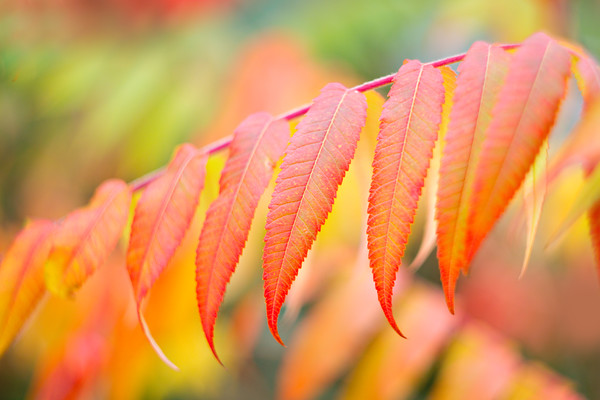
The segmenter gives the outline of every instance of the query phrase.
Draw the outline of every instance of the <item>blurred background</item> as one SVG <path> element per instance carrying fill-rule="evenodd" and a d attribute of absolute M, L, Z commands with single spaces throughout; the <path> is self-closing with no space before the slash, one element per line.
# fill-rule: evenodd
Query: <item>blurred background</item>
<path fill-rule="evenodd" d="M 373 142 L 384 91 L 369 94 L 370 115 L 365 137 L 334 208 L 289 297 L 281 325 L 288 348 L 283 350 L 268 334 L 261 295 L 261 249 L 266 203 L 259 209 L 249 243 L 230 287 L 217 324 L 216 345 L 227 368 L 222 368 L 210 354 L 201 331 L 195 303 L 194 251 L 204 212 L 218 192 L 218 177 L 226 154 L 212 158 L 198 215 L 182 247 L 153 290 L 146 312 L 154 337 L 183 372 L 173 373 L 156 358 L 137 325 L 121 248 L 70 302 L 48 297 L 23 335 L 0 360 L 0 397 L 5 398 L 204 398 L 209 399 L 324 398 L 551 398 L 549 393 L 600 398 L 600 293 L 585 221 L 579 221 L 559 247 L 544 252 L 544 235 L 558 222 L 552 216 L 563 210 L 583 178 L 576 170 L 561 178 L 547 200 L 530 268 L 523 279 L 517 279 L 525 245 L 517 226 L 520 204 L 514 205 L 477 257 L 470 277 L 459 280 L 459 315 L 452 317 L 445 308 L 434 255 L 415 275 L 401 273 L 395 313 L 408 340 L 399 339 L 385 323 L 379 307 L 362 247 Z M 311 101 L 326 82 L 337 81 L 349 86 L 396 71 L 406 57 L 429 61 L 466 51 L 474 41 L 517 42 L 539 30 L 580 43 L 594 56 L 600 55 L 599 2 L 594 0 L 510 0 L 494 2 L 471 0 L 371 1 L 357 0 L 5 0 L 0 3 L 0 252 L 4 253 L 28 217 L 56 219 L 85 204 L 102 181 L 113 176 L 129 181 L 165 164 L 178 144 L 188 141 L 199 146 L 230 134 L 243 117 L 257 110 L 280 113 Z M 557 138 L 567 133 L 579 116 L 582 101 L 573 83 L 557 127 Z M 419 214 L 407 260 L 418 251 L 425 215 Z"/>

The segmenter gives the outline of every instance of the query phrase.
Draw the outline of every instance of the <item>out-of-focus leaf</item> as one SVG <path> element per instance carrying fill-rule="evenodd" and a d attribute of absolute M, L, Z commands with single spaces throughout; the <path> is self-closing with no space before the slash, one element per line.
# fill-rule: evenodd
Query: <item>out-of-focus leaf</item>
<path fill-rule="evenodd" d="M 381 116 L 381 122 L 373 164 L 373 175 L 369 199 L 367 232 L 370 264 L 380 304 L 390 324 L 398 334 L 402 335 L 394 319 L 392 309 L 392 294 L 397 272 L 401 263 L 422 189 L 438 135 L 444 99 L 443 79 L 440 71 L 430 66 L 413 60 L 404 64 L 396 74 Z"/>
<path fill-rule="evenodd" d="M 544 33 L 536 33 L 523 42 L 512 58 L 505 82 L 492 113 L 493 117 L 487 132 L 479 158 L 486 162 L 478 164 L 475 174 L 475 189 L 469 209 L 469 224 L 467 233 L 468 261 L 472 259 L 482 242 L 506 208 L 525 177 L 548 134 L 554 122 L 561 101 L 566 91 L 566 81 L 570 72 L 570 55 L 565 49 Z"/>
<path fill-rule="evenodd" d="M 25 322 L 30 316 L 46 291 L 44 284 L 44 264 L 50 247 L 49 238 L 54 226 L 51 221 L 39 220 L 30 223 L 15 239 L 11 247 L 5 255 L 0 266 L 0 355 L 4 352 L 19 332 Z"/>
<path fill-rule="evenodd" d="M 473 195 L 475 174 L 486 132 L 492 117 L 491 113 L 496 101 L 508 69 L 509 55 L 502 49 L 483 42 L 476 42 L 468 51 L 464 60 L 458 68 L 459 72 L 446 140 L 447 144 L 444 149 L 440 170 L 440 181 L 437 196 L 438 200 L 436 206 L 438 255 L 441 278 L 450 310 L 454 308 L 454 288 L 461 270 L 466 272 L 468 268 L 466 237 L 470 203 Z"/>
<path fill-rule="evenodd" d="M 524 201 L 527 214 L 527 224 L 526 247 L 525 254 L 520 275 L 522 278 L 528 266 L 544 202 L 546 196 L 547 186 L 547 180 L 546 176 L 548 153 L 548 141 L 545 141 L 537 157 L 524 181 Z"/>
<path fill-rule="evenodd" d="M 590 235 L 591 237 L 596 259 L 596 266 L 600 277 L 600 201 L 597 201 L 594 205 L 590 210 L 588 214 L 590 229 Z"/>
<path fill-rule="evenodd" d="M 258 202 L 272 177 L 275 166 L 285 150 L 289 137 L 289 124 L 284 120 L 276 120 L 266 112 L 250 115 L 236 130 L 230 148 L 230 156 L 223 170 L 220 181 L 220 194 L 207 211 L 206 219 L 200 236 L 196 260 L 197 301 L 204 332 L 212 351 L 218 359 L 214 345 L 214 326 L 219 308 L 223 300 L 226 287 L 235 269 L 246 242 Z"/>
<path fill-rule="evenodd" d="M 600 161 L 600 140 L 598 140 L 598 133 L 600 129 L 600 97 L 596 97 L 592 102 L 588 104 L 577 126 L 560 148 L 557 155 L 553 159 L 548 174 L 549 181 L 553 181 L 564 168 L 577 163 L 581 164 L 586 171 L 591 171 Z"/>
<path fill-rule="evenodd" d="M 575 64 L 574 62 L 572 69 L 577 81 L 578 86 L 583 96 L 585 104 L 587 108 L 593 101 L 597 99 L 600 94 L 600 68 L 594 59 L 589 55 L 584 53 Z"/>
<path fill-rule="evenodd" d="M 328 84 L 323 89 L 298 127 L 297 132 L 293 135 L 278 175 L 267 218 L 263 264 L 264 293 L 267 305 L 267 319 L 271 332 L 278 342 L 283 343 L 277 331 L 277 321 L 280 310 L 291 285 L 318 232 L 329 214 L 338 188 L 353 158 L 360 132 L 365 123 L 366 115 L 366 102 L 363 94 L 347 89 L 340 84 Z"/>
<path fill-rule="evenodd" d="M 458 320 L 448 313 L 440 293 L 413 283 L 411 289 L 404 295 L 399 304 L 400 312 L 399 320 L 409 340 L 400 340 L 391 330 L 387 330 L 371 345 L 350 376 L 342 397 L 347 400 L 356 399 L 401 399 L 408 398 L 419 387 L 419 383 L 432 367 L 449 339 Z"/>
<path fill-rule="evenodd" d="M 279 375 L 277 393 L 279 398 L 286 400 L 312 399 L 317 396 L 357 359 L 375 333 L 384 326 L 379 304 L 374 298 L 372 285 L 368 280 L 367 255 L 366 249 L 358 255 L 356 273 L 349 281 L 342 282 L 328 292 L 327 296 L 321 299 L 297 328 L 288 348 L 285 353 Z M 395 289 L 405 287 L 406 279 L 399 279 Z"/>
<path fill-rule="evenodd" d="M 562 221 L 559 226 L 554 232 L 548 242 L 550 245 L 561 238 L 577 219 L 590 210 L 593 206 L 600 198 L 600 163 L 586 179 L 577 196 L 574 203 L 570 208 L 566 216 L 562 218 Z"/>
<path fill-rule="evenodd" d="M 499 398 L 503 399 L 535 400 L 537 399 L 552 400 L 583 400 L 584 398 L 574 390 L 573 383 L 554 373 L 541 365 L 534 364 L 522 366 L 519 371 L 515 380 L 513 381 L 509 390 Z"/>
<path fill-rule="evenodd" d="M 171 258 L 183 239 L 195 213 L 204 183 L 207 155 L 199 152 L 193 145 L 185 144 L 178 148 L 165 173 L 146 188 L 136 207 L 131 229 L 130 241 L 127 253 L 127 266 L 134 291 L 140 322 L 144 332 L 159 356 L 172 368 L 177 368 L 166 357 L 152 337 L 141 312 L 142 302 L 155 281 Z"/>
<path fill-rule="evenodd" d="M 471 324 L 466 327 L 451 345 L 442 361 L 441 368 L 429 398 L 433 400 L 472 399 L 487 400 L 498 399 L 505 392 L 516 375 L 520 361 L 515 349 L 507 343 L 499 336 L 479 325 Z"/>
<path fill-rule="evenodd" d="M 85 398 L 93 393 L 93 385 L 106 358 L 107 344 L 104 338 L 96 332 L 81 332 L 69 338 L 63 349 L 57 355 L 46 360 L 46 365 L 42 366 L 42 371 L 38 377 L 33 391 L 30 397 L 40 399 L 72 399 Z"/>
<path fill-rule="evenodd" d="M 52 247 L 45 266 L 45 277 L 47 286 L 50 291 L 61 296 L 71 296 L 106 259 L 117 243 L 127 222 L 131 198 L 131 193 L 127 184 L 119 180 L 110 180 L 103 183 L 98 189 L 87 207 L 75 211 L 68 215 L 55 231 L 52 237 Z"/>

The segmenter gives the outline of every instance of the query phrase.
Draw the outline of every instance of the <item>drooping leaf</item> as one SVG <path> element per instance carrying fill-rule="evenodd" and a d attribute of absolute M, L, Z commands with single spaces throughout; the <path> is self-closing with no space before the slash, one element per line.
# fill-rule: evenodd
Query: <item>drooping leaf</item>
<path fill-rule="evenodd" d="M 578 193 L 574 204 L 570 207 L 568 212 L 565 217 L 562 218 L 562 221 L 549 240 L 549 245 L 561 238 L 566 232 L 578 219 L 592 208 L 600 198 L 600 164 L 587 176 L 583 185 Z"/>
<path fill-rule="evenodd" d="M 325 86 L 298 127 L 297 131 L 292 137 L 277 179 L 267 218 L 263 266 L 264 293 L 266 302 L 268 324 L 274 337 L 282 344 L 277 329 L 277 320 L 283 303 L 291 285 L 319 230 L 331 210 L 337 190 L 354 155 L 359 135 L 366 118 L 366 103 L 364 95 L 334 83 Z"/>
<path fill-rule="evenodd" d="M 53 235 L 52 246 L 45 268 L 46 283 L 49 290 L 54 293 L 63 297 L 72 295 L 98 267 L 102 265 L 116 245 L 128 218 L 131 195 L 128 185 L 124 182 L 119 180 L 110 180 L 103 183 L 97 190 L 89 205 L 68 215 L 63 222 L 55 231 Z"/>
<path fill-rule="evenodd" d="M 449 66 L 444 66 L 439 68 L 443 78 L 445 93 L 445 98 L 442 110 L 442 118 L 439 131 L 439 137 L 433 152 L 433 156 L 425 185 L 427 192 L 427 214 L 423 236 L 418 252 L 408 268 L 412 270 L 418 270 L 429 256 L 436 244 L 436 239 L 437 223 L 435 217 L 436 198 L 438 189 L 439 181 L 440 167 L 442 151 L 445 144 L 445 138 L 449 122 L 449 118 L 453 103 L 452 101 L 456 84 L 456 74 Z"/>
<path fill-rule="evenodd" d="M 473 193 L 474 177 L 486 131 L 491 119 L 491 113 L 508 69 L 509 55 L 502 49 L 483 42 L 476 42 L 468 51 L 464 60 L 458 67 L 459 72 L 446 140 L 440 168 L 440 179 L 436 207 L 438 256 L 441 278 L 447 296 L 446 300 L 451 310 L 453 309 L 453 296 L 455 283 L 461 270 L 466 271 L 468 266 L 466 254 L 466 227 L 468 222 L 469 204 Z"/>
<path fill-rule="evenodd" d="M 587 172 L 591 172 L 600 160 L 600 142 L 597 137 L 598 128 L 600 124 L 600 68 L 591 56 L 583 53 L 576 63 L 572 63 L 572 69 L 584 101 L 584 107 L 582 116 L 575 129 L 568 137 L 552 161 L 548 174 L 548 180 L 553 181 L 564 168 L 579 162 Z"/>
<path fill-rule="evenodd" d="M 44 264 L 50 247 L 49 238 L 54 226 L 51 221 L 41 220 L 32 222 L 26 227 L 21 232 L 15 239 L 12 245 L 5 255 L 0 266 L 0 355 L 4 352 L 19 332 L 42 298 L 46 290 L 44 283 Z"/>
<path fill-rule="evenodd" d="M 588 217 L 590 228 L 590 234 L 595 255 L 596 267 L 600 277 L 600 199 L 593 206 L 588 213 Z"/>
<path fill-rule="evenodd" d="M 479 158 L 486 161 L 478 164 L 475 174 L 475 190 L 469 209 L 469 221 L 467 233 L 468 261 L 470 261 L 482 242 L 505 209 L 519 187 L 548 135 L 556 117 L 560 103 L 566 91 L 566 83 L 570 70 L 570 54 L 552 39 L 543 33 L 536 33 L 525 41 L 512 58 L 506 80 L 492 113 L 492 117 Z"/>
<path fill-rule="evenodd" d="M 130 241 L 127 253 L 127 267 L 134 291 L 140 322 L 144 332 L 158 354 L 167 364 L 176 369 L 174 365 L 167 359 L 151 336 L 148 327 L 143 318 L 141 311 L 142 302 L 155 281 L 174 254 L 191 222 L 197 207 L 200 193 L 204 185 L 207 156 L 188 143 L 178 148 L 165 173 L 147 187 L 143 193 L 136 207 L 131 229 Z"/>
<path fill-rule="evenodd" d="M 204 332 L 212 351 L 217 358 L 213 337 L 215 323 L 219 307 L 223 300 L 226 286 L 237 264 L 246 242 L 257 205 L 273 174 L 275 165 L 283 154 L 289 138 L 289 124 L 284 120 L 277 120 L 266 113 L 256 113 L 244 120 L 236 130 L 230 148 L 230 156 L 223 170 L 220 181 L 220 194 L 209 208 L 200 237 L 196 260 L 197 300 Z"/>
<path fill-rule="evenodd" d="M 583 54 L 576 63 L 573 64 L 573 71 L 579 88 L 583 96 L 585 107 L 588 107 L 593 101 L 597 99 L 600 94 L 600 68 L 593 58 L 587 54 Z"/>
<path fill-rule="evenodd" d="M 554 180 L 563 169 L 574 164 L 580 164 L 588 172 L 592 170 L 600 161 L 600 140 L 598 140 L 598 133 L 600 125 L 600 96 L 587 105 L 581 118 L 576 127 L 566 140 L 565 144 L 559 149 L 558 154 L 554 157 L 548 174 L 550 181 Z"/>
<path fill-rule="evenodd" d="M 524 186 L 524 200 L 527 216 L 526 250 L 520 274 L 520 278 L 523 276 L 528 266 L 544 202 L 546 196 L 547 186 L 547 181 L 546 174 L 548 154 L 548 141 L 545 141 L 531 169 L 525 179 Z"/>
<path fill-rule="evenodd" d="M 392 294 L 397 272 L 403 255 L 427 171 L 438 134 L 444 100 L 443 78 L 439 70 L 417 61 L 409 61 L 401 67 L 395 77 L 382 113 L 380 129 L 373 162 L 373 174 L 369 199 L 367 232 L 370 263 L 379 301 L 386 317 L 396 332 L 402 335 L 394 319 L 392 311 Z"/>

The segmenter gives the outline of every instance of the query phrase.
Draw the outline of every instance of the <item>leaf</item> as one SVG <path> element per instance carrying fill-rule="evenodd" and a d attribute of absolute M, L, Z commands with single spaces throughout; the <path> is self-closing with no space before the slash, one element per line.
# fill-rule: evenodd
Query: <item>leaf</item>
<path fill-rule="evenodd" d="M 511 344 L 505 340 L 497 333 L 484 326 L 471 322 L 463 327 L 446 350 L 443 358 L 440 363 L 438 374 L 428 397 L 433 400 L 450 399 L 501 399 L 504 392 L 508 389 L 518 373 L 522 361 Z"/>
<path fill-rule="evenodd" d="M 39 220 L 31 223 L 23 229 L 15 239 L 12 245 L 5 255 L 0 266 L 0 355 L 4 352 L 19 332 L 26 321 L 30 316 L 46 291 L 44 283 L 44 265 L 49 249 L 49 237 L 52 232 L 54 225 L 51 221 Z"/>
<path fill-rule="evenodd" d="M 593 101 L 597 99 L 600 94 L 600 68 L 592 57 L 586 54 L 585 54 L 575 63 L 574 63 L 572 68 L 579 88 L 584 99 L 585 107 L 588 107 Z"/>
<path fill-rule="evenodd" d="M 408 61 L 399 70 L 395 77 L 381 116 L 380 129 L 373 162 L 373 174 L 369 199 L 367 232 L 370 264 L 380 304 L 390 324 L 398 334 L 402 335 L 394 319 L 392 311 L 392 294 L 397 272 L 401 263 L 407 241 L 438 134 L 444 100 L 443 78 L 439 70 L 417 61 Z"/>
<path fill-rule="evenodd" d="M 452 100 L 456 84 L 456 74 L 449 66 L 444 66 L 439 68 L 443 78 L 445 93 L 445 98 L 442 110 L 442 117 L 439 132 L 439 138 L 433 151 L 433 155 L 429 172 L 425 183 L 427 194 L 427 216 L 422 240 L 418 252 L 407 269 L 415 270 L 419 269 L 429 256 L 436 244 L 436 238 L 437 224 L 435 216 L 436 197 L 439 185 L 440 163 L 449 121 L 449 115 L 452 108 Z"/>
<path fill-rule="evenodd" d="M 596 263 L 596 267 L 600 277 L 600 201 L 599 199 L 590 210 L 588 214 L 589 223 L 590 229 L 590 234 L 594 251 Z"/>
<path fill-rule="evenodd" d="M 574 204 L 570 207 L 569 211 L 563 219 L 559 226 L 550 237 L 548 247 L 557 241 L 558 241 L 575 222 L 584 214 L 589 211 L 600 198 L 600 163 L 592 173 L 588 175 L 583 185 L 578 193 Z"/>
<path fill-rule="evenodd" d="M 106 339 L 96 332 L 88 331 L 72 335 L 58 352 L 54 350 L 55 354 L 45 355 L 38 370 L 37 376 L 33 384 L 34 389 L 28 397 L 39 399 L 66 399 L 93 398 L 92 393 L 96 382 L 100 380 L 102 368 L 106 361 L 109 347 Z"/>
<path fill-rule="evenodd" d="M 219 195 L 208 210 L 198 245 L 196 261 L 197 300 L 204 332 L 213 353 L 218 358 L 214 345 L 214 327 L 219 307 L 223 300 L 226 286 L 237 264 L 246 242 L 257 205 L 271 178 L 276 164 L 283 154 L 289 138 L 289 125 L 285 120 L 275 119 L 267 113 L 256 113 L 244 120 L 236 130 L 230 148 L 230 155 L 221 175 Z"/>
<path fill-rule="evenodd" d="M 581 163 L 586 171 L 591 172 L 600 160 L 600 142 L 597 138 L 598 127 L 600 126 L 600 68 L 591 56 L 584 54 L 572 67 L 579 88 L 584 100 L 583 114 L 574 131 L 570 134 L 554 159 L 548 173 L 548 180 L 553 181 L 564 168 L 576 163 Z"/>
<path fill-rule="evenodd" d="M 322 299 L 316 303 L 295 331 L 289 347 L 286 351 L 279 371 L 276 398 L 291 400 L 314 399 L 346 370 L 355 363 L 375 335 L 383 326 L 384 321 L 377 302 L 371 294 L 373 286 L 368 282 L 367 256 L 366 247 L 363 242 L 355 264 L 347 266 L 355 273 L 349 278 L 327 291 Z M 399 279 L 399 286 L 406 287 L 408 280 L 402 275 Z"/>
<path fill-rule="evenodd" d="M 526 250 L 519 278 L 522 278 L 528 266 L 544 202 L 547 190 L 547 179 L 546 174 L 548 154 L 548 141 L 545 141 L 530 171 L 525 179 L 524 186 L 524 200 L 527 213 L 527 229 Z"/>
<path fill-rule="evenodd" d="M 331 210 L 337 190 L 354 155 L 359 135 L 366 118 L 366 101 L 363 94 L 347 89 L 340 84 L 334 83 L 325 86 L 298 127 L 297 132 L 292 136 L 287 153 L 282 163 L 267 216 L 265 243 L 263 258 L 263 275 L 268 324 L 273 335 L 279 343 L 283 344 L 277 329 L 277 320 L 283 303 L 291 285 L 317 234 Z"/>
<path fill-rule="evenodd" d="M 437 290 L 413 282 L 410 288 L 405 292 L 399 304 L 401 321 L 409 335 L 410 341 L 399 340 L 396 334 L 388 329 L 382 332 L 366 350 L 364 355 L 357 362 L 346 382 L 342 398 L 348 400 L 368 399 L 373 400 L 416 398 L 415 393 L 421 388 L 421 383 L 432 370 L 455 330 L 459 319 L 449 314 L 441 299 L 441 293 Z"/>
<path fill-rule="evenodd" d="M 552 165 L 549 172 L 549 180 L 554 180 L 563 169 L 574 164 L 581 164 L 586 171 L 591 171 L 600 161 L 600 141 L 597 136 L 600 125 L 600 97 L 587 105 L 581 118 L 576 127 L 566 140 L 564 145 L 560 149 L 557 155 L 553 158 Z"/>
<path fill-rule="evenodd" d="M 181 242 L 197 208 L 199 196 L 204 184 L 207 155 L 198 151 L 195 147 L 189 144 L 184 144 L 178 148 L 165 173 L 147 187 L 143 193 L 136 207 L 131 229 L 130 241 L 127 253 L 127 267 L 134 291 L 141 326 L 148 339 L 161 359 L 171 367 L 177 369 L 164 355 L 152 337 L 141 312 L 142 301 L 151 287 L 171 258 Z"/>
<path fill-rule="evenodd" d="M 58 295 L 65 297 L 71 296 L 99 266 L 103 264 L 117 243 L 127 222 L 131 198 L 131 194 L 129 188 L 125 182 L 118 180 L 110 180 L 103 183 L 97 190 L 87 207 L 75 211 L 68 215 L 60 226 L 53 233 L 52 247 L 45 268 L 46 283 L 49 290 Z"/>
<path fill-rule="evenodd" d="M 440 180 L 436 206 L 438 258 L 442 283 L 445 289 L 447 303 L 452 312 L 454 307 L 453 295 L 455 284 L 461 270 L 466 271 L 468 267 L 466 251 L 466 230 L 468 222 L 469 206 L 473 192 L 474 179 L 485 134 L 491 119 L 491 113 L 508 70 L 509 54 L 502 49 L 483 42 L 476 42 L 468 51 L 464 60 L 458 67 L 459 72 L 445 145 L 442 157 L 440 171 Z"/>
<path fill-rule="evenodd" d="M 469 210 L 469 221 L 467 233 L 467 258 L 469 262 L 497 220 L 504 211 L 525 177 L 549 132 L 554 122 L 561 101 L 566 91 L 566 83 L 570 69 L 570 56 L 566 50 L 545 34 L 537 33 L 526 40 L 512 58 L 506 80 L 492 113 L 492 118 L 479 159 L 486 160 L 478 165 L 475 174 L 475 185 L 474 194 Z M 447 297 L 453 294 L 447 288 Z"/>

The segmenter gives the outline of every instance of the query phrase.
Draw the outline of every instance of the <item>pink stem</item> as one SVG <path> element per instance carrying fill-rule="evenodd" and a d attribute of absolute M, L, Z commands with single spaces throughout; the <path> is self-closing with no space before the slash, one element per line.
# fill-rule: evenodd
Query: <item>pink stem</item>
<path fill-rule="evenodd" d="M 132 191 L 139 191 L 164 174 L 164 167 L 162 167 L 134 180 L 129 184 Z M 396 72 L 358 85 L 351 88 L 351 90 L 355 90 L 359 92 L 363 92 L 381 87 L 392 83 Z M 204 146 L 199 150 L 199 154 L 204 154 L 211 155 L 229 147 L 234 135 L 230 135 Z M 307 104 L 279 115 L 276 119 L 284 119 L 289 121 L 304 115 L 308 112 L 311 104 Z M 460 62 L 464 59 L 466 53 L 462 53 L 457 55 L 434 61 L 427 63 L 427 64 L 437 68 L 455 63 Z M 521 44 L 504 44 L 498 46 L 506 50 L 516 49 Z"/>

